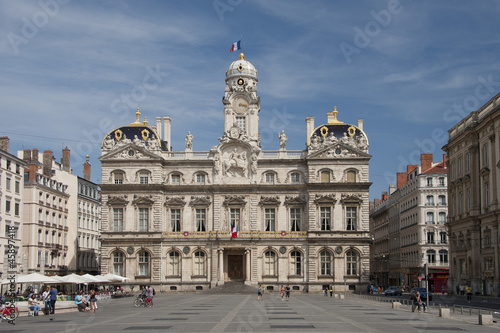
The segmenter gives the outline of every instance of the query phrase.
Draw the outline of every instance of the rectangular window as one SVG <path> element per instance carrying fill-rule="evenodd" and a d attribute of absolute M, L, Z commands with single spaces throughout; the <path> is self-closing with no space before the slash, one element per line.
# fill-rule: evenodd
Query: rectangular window
<path fill-rule="evenodd" d="M 462 176 L 463 172 L 462 171 L 462 158 L 459 158 L 458 161 L 458 175 L 459 177 Z"/>
<path fill-rule="evenodd" d="M 435 236 L 434 232 L 428 232 L 427 235 L 427 244 L 433 244 L 435 243 L 435 239 L 434 236 Z"/>
<path fill-rule="evenodd" d="M 20 214 L 20 203 L 16 202 L 15 205 L 14 214 L 15 216 L 19 216 Z"/>
<path fill-rule="evenodd" d="M 451 165 L 451 179 L 455 179 L 455 162 L 452 162 Z"/>
<path fill-rule="evenodd" d="M 6 178 L 6 190 L 9 191 L 11 190 L 11 178 L 7 177 Z"/>
<path fill-rule="evenodd" d="M 489 163 L 488 148 L 488 144 L 485 144 L 483 147 L 483 157 L 484 165 L 487 165 Z"/>
<path fill-rule="evenodd" d="M 240 231 L 240 226 L 239 228 L 240 220 L 240 209 L 238 208 L 231 208 L 230 211 L 230 229 L 232 225 L 236 226 L 237 230 Z"/>
<path fill-rule="evenodd" d="M 291 182 L 294 183 L 300 183 L 300 174 L 298 173 L 292 173 L 291 176 Z"/>
<path fill-rule="evenodd" d="M 179 185 L 181 182 L 180 175 L 172 175 L 171 178 L 171 183 L 175 185 Z"/>
<path fill-rule="evenodd" d="M 489 206 L 490 204 L 490 196 L 489 187 L 489 183 L 485 183 L 485 200 L 486 206 Z"/>
<path fill-rule="evenodd" d="M 246 132 L 246 118 L 241 116 L 237 116 L 236 119 L 236 124 L 245 134 Z"/>
<path fill-rule="evenodd" d="M 463 192 L 460 192 L 459 195 L 459 212 L 461 215 L 464 211 L 464 201 Z"/>
<path fill-rule="evenodd" d="M 468 174 L 471 170 L 471 157 L 470 153 L 467 153 L 466 156 L 466 171 Z"/>
<path fill-rule="evenodd" d="M 447 232 L 440 232 L 440 243 L 443 244 L 447 244 Z"/>
<path fill-rule="evenodd" d="M 291 208 L 290 211 L 291 231 L 299 231 L 301 230 L 300 226 L 301 218 L 301 213 L 300 209 L 296 208 Z"/>
<path fill-rule="evenodd" d="M 194 262 L 194 275 L 199 276 L 205 276 L 205 257 L 203 252 L 199 251 L 195 253 Z"/>
<path fill-rule="evenodd" d="M 11 202 L 10 200 L 6 200 L 5 211 L 6 213 L 10 214 L 11 210 Z"/>
<path fill-rule="evenodd" d="M 16 194 L 20 194 L 20 181 L 15 181 L 15 192 Z"/>
<path fill-rule="evenodd" d="M 124 178 L 122 173 L 115 173 L 114 176 L 114 183 L 117 184 L 123 184 L 123 180 Z"/>
<path fill-rule="evenodd" d="M 201 232 L 205 232 L 206 230 L 206 209 L 196 209 L 196 231 Z"/>
<path fill-rule="evenodd" d="M 113 231 L 118 232 L 122 232 L 123 230 L 123 208 L 113 208 Z"/>
<path fill-rule="evenodd" d="M 274 174 L 272 173 L 267 173 L 265 176 L 265 180 L 267 184 L 274 184 Z"/>
<path fill-rule="evenodd" d="M 149 276 L 149 255 L 147 252 L 143 251 L 139 253 L 139 276 Z"/>
<path fill-rule="evenodd" d="M 139 231 L 141 232 L 145 232 L 149 231 L 149 208 L 139 208 Z"/>
<path fill-rule="evenodd" d="M 275 231 L 275 209 L 273 208 L 265 208 L 265 231 Z"/>
<path fill-rule="evenodd" d="M 439 186 L 445 186 L 445 179 L 444 177 L 440 177 L 439 180 Z"/>
<path fill-rule="evenodd" d="M 448 262 L 448 251 L 444 250 L 442 250 L 439 252 L 440 262 L 443 264 L 447 264 Z"/>
<path fill-rule="evenodd" d="M 321 207 L 320 210 L 320 220 L 321 218 L 320 224 L 321 222 L 320 228 L 325 231 L 327 230 L 331 230 L 331 208 L 329 207 Z"/>
<path fill-rule="evenodd" d="M 471 209 L 471 191 L 472 190 L 468 189 L 467 194 L 467 210 L 470 211 Z"/>
<path fill-rule="evenodd" d="M 205 175 L 203 174 L 197 174 L 196 176 L 196 180 L 197 184 L 205 184 Z"/>
<path fill-rule="evenodd" d="M 427 178 L 427 187 L 432 187 L 433 185 L 433 179 L 431 178 Z"/>
<path fill-rule="evenodd" d="M 180 232 L 181 230 L 181 210 L 179 209 L 171 209 L 171 231 L 174 232 Z"/>
<path fill-rule="evenodd" d="M 347 230 L 351 230 L 353 231 L 357 230 L 357 207 L 346 207 L 346 214 Z"/>
<path fill-rule="evenodd" d="M 140 184 L 148 184 L 149 180 L 149 178 L 148 174 L 140 174 L 139 179 L 140 177 Z"/>
<path fill-rule="evenodd" d="M 431 251 L 427 251 L 427 257 L 428 263 L 436 263 L 436 255 L 434 250 L 429 250 Z"/>

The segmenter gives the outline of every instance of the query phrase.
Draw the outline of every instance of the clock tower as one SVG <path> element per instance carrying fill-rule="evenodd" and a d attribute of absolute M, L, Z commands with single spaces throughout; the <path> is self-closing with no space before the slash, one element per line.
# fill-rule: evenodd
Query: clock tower
<path fill-rule="evenodd" d="M 260 106 L 260 99 L 257 95 L 257 69 L 249 62 L 245 58 L 243 53 L 240 53 L 239 58 L 231 64 L 226 72 L 226 83 L 225 94 L 223 99 L 224 111 L 224 136 L 233 139 L 238 139 L 246 142 L 255 147 L 260 147 L 260 142 L 258 125 Z"/>

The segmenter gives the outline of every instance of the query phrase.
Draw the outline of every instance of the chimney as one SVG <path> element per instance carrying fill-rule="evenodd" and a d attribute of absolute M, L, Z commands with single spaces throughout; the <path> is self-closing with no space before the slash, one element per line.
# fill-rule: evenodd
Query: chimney
<path fill-rule="evenodd" d="M 418 165 L 407 165 L 407 174 L 409 174 L 413 171 L 418 168 Z"/>
<path fill-rule="evenodd" d="M 53 152 L 50 150 L 46 150 L 43 154 L 43 174 L 48 177 L 50 178 L 52 175 L 52 168 Z"/>
<path fill-rule="evenodd" d="M 26 149 L 24 150 L 23 151 L 23 161 L 27 163 L 28 164 L 32 163 L 31 162 L 31 151 L 30 149 Z"/>
<path fill-rule="evenodd" d="M 422 170 L 421 171 L 422 173 L 428 170 L 432 167 L 433 159 L 433 154 L 431 153 L 425 153 L 427 154 L 422 153 L 421 156 L 421 166 Z"/>
<path fill-rule="evenodd" d="M 167 147 L 171 147 L 172 146 L 171 139 L 171 118 L 169 117 L 163 117 L 164 127 L 164 132 L 163 141 L 166 141 L 167 143 Z"/>
<path fill-rule="evenodd" d="M 86 162 L 84 163 L 83 178 L 86 180 L 90 181 L 91 179 L 91 166 L 89 162 L 89 155 L 86 155 Z"/>
<path fill-rule="evenodd" d="M 157 138 L 160 140 L 162 140 L 162 128 L 161 117 L 156 117 L 156 127 L 157 133 L 159 137 Z"/>
<path fill-rule="evenodd" d="M 70 163 L 70 150 L 67 146 L 66 148 L 64 148 L 62 152 L 62 156 L 61 163 L 63 167 L 63 171 L 70 173 L 71 172 Z"/>
<path fill-rule="evenodd" d="M 37 149 L 33 149 L 32 151 L 32 155 L 31 162 L 36 165 L 38 166 L 39 158 L 39 153 Z"/>
<path fill-rule="evenodd" d="M 447 168 L 447 154 L 443 154 L 443 168 Z"/>
<path fill-rule="evenodd" d="M 357 127 L 361 130 L 363 130 L 363 119 L 358 119 L 357 123 Z"/>
<path fill-rule="evenodd" d="M 310 145 L 310 136 L 312 133 L 314 129 L 314 117 L 306 117 L 306 144 L 307 146 Z"/>
<path fill-rule="evenodd" d="M 0 137 L 0 150 L 4 151 L 8 153 L 9 153 L 9 138 L 6 136 L 2 137 Z"/>
<path fill-rule="evenodd" d="M 397 175 L 397 189 L 398 189 L 405 184 L 406 184 L 408 178 L 408 174 L 404 172 L 398 172 Z"/>
<path fill-rule="evenodd" d="M 388 193 L 386 192 L 382 192 L 382 196 L 381 200 L 384 201 L 388 199 L 389 197 Z"/>
<path fill-rule="evenodd" d="M 376 206 L 380 203 L 380 199 L 376 198 L 375 200 L 374 198 L 374 206 Z"/>
<path fill-rule="evenodd" d="M 395 184 L 390 184 L 389 187 L 389 194 L 390 194 L 394 193 L 396 189 Z"/>

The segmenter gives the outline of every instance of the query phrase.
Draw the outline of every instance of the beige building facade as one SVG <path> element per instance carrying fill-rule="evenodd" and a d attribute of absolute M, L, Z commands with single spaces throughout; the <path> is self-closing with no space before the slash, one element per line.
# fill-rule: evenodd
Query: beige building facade
<path fill-rule="evenodd" d="M 289 284 L 297 291 L 319 291 L 332 284 L 337 290 L 365 288 L 369 281 L 369 236 L 368 213 L 370 183 L 368 177 L 369 165 L 368 140 L 360 120 L 356 126 L 337 121 L 337 110 L 327 113 L 327 123 L 315 127 L 313 116 L 306 118 L 305 150 L 287 150 L 285 129 L 279 133 L 280 146 L 270 151 L 262 150 L 259 129 L 260 98 L 257 94 L 257 69 L 241 55 L 239 59 L 230 64 L 226 72 L 226 85 L 223 103 L 224 122 L 222 135 L 209 151 L 193 151 L 195 133 L 187 132 L 184 150 L 172 151 L 170 145 L 172 121 L 169 117 L 157 118 L 155 127 L 142 120 L 138 109 L 136 122 L 113 130 L 103 139 L 101 160 L 102 170 L 102 273 L 114 273 L 126 276 L 130 285 L 150 284 L 163 291 L 205 290 L 232 281 L 242 281 L 249 285 L 263 285 L 269 289 L 277 289 L 284 284 Z"/>
<path fill-rule="evenodd" d="M 448 179 L 448 188 L 450 201 L 449 208 L 448 228 L 451 241 L 451 271 L 449 285 L 455 290 L 457 286 L 468 285 L 472 287 L 474 294 L 500 296 L 500 290 L 499 221 L 499 197 L 500 179 L 499 175 L 500 161 L 500 94 L 498 94 L 478 110 L 471 113 L 449 130 L 449 141 L 443 148 L 448 154 L 449 158 Z"/>

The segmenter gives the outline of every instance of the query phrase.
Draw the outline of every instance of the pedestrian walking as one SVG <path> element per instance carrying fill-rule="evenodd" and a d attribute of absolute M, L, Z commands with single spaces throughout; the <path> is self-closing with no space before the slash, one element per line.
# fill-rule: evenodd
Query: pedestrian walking
<path fill-rule="evenodd" d="M 155 293 L 154 288 L 152 286 L 148 286 L 148 297 L 151 298 L 151 307 L 154 307 L 154 301 L 153 301 Z"/>
<path fill-rule="evenodd" d="M 470 303 L 472 298 L 472 289 L 468 284 L 465 288 L 466 296 L 467 294 L 467 299 L 468 303 Z"/>
<path fill-rule="evenodd" d="M 285 291 L 285 289 L 283 285 L 281 285 L 281 295 L 280 293 L 282 301 L 284 301 Z M 325 297 L 326 295 L 326 289 L 325 291 Z"/>
<path fill-rule="evenodd" d="M 287 284 L 286 288 L 285 289 L 286 297 L 286 301 L 289 301 L 290 297 L 290 293 L 291 289 L 289 285 Z"/>
<path fill-rule="evenodd" d="M 261 298 L 263 301 L 263 290 L 261 285 L 259 285 L 258 292 L 258 299 L 256 300 L 260 301 Z"/>
<path fill-rule="evenodd" d="M 96 293 L 95 289 L 92 289 L 90 292 L 89 297 L 90 307 L 90 311 L 91 313 L 95 313 L 96 311 L 96 301 L 97 301 L 96 297 Z"/>
<path fill-rule="evenodd" d="M 55 305 L 57 298 L 57 290 L 55 286 L 52 286 L 52 288 L 49 293 L 50 303 L 50 314 L 55 314 Z"/>
<path fill-rule="evenodd" d="M 330 297 L 332 298 L 333 296 L 333 285 L 330 285 L 329 288 Z"/>

